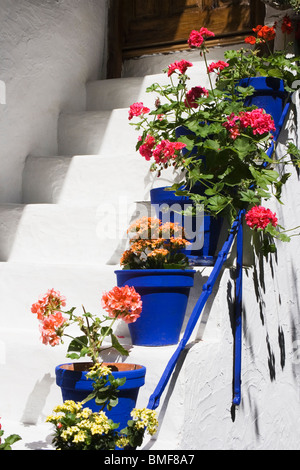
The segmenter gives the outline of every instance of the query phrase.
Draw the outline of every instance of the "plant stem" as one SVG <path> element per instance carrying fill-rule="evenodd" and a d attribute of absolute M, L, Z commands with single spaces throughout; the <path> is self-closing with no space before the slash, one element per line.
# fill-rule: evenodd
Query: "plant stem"
<path fill-rule="evenodd" d="M 215 99 L 214 89 L 212 83 L 211 77 L 209 72 L 208 71 L 208 66 L 205 50 L 205 48 L 203 48 L 203 56 L 206 68 L 206 70 L 208 77 L 211 89 L 212 94 Z"/>

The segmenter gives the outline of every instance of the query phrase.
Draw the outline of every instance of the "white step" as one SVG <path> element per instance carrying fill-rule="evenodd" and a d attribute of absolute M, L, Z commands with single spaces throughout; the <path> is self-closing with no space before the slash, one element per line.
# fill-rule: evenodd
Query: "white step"
<path fill-rule="evenodd" d="M 168 85 L 172 82 L 165 72 L 160 74 L 148 75 L 144 77 L 126 77 L 119 79 L 98 80 L 87 84 L 87 111 L 104 110 L 110 110 L 120 108 L 129 108 L 132 103 L 141 101 L 147 106 L 153 109 L 155 100 L 158 95 L 154 92 L 149 93 L 145 90 L 154 83 L 158 83 L 161 85 Z M 188 69 L 187 73 L 190 78 L 187 83 L 188 88 L 195 86 L 201 86 L 210 89 L 210 83 L 205 71 L 205 66 L 204 62 L 198 62 Z M 177 79 L 173 74 L 172 78 L 175 84 Z"/>
<path fill-rule="evenodd" d="M 109 202 L 105 204 L 91 207 L 83 207 L 41 204 L 29 205 L 0 205 L 0 217 L 2 229 L 0 233 L 1 261 L 36 262 L 55 264 L 106 264 L 117 263 L 126 247 L 127 239 L 126 231 L 133 213 L 128 212 L 128 206 Z"/>
<path fill-rule="evenodd" d="M 102 314 L 101 299 L 102 293 L 116 285 L 114 271 L 116 266 L 84 266 L 29 264 L 10 263 L 0 263 L 0 310 L 9 313 L 3 317 L 0 329 L 0 369 L 1 375 L 0 402 L 5 404 L 4 420 L 1 420 L 4 429 L 12 433 L 18 432 L 25 439 L 16 445 L 16 449 L 49 448 L 51 440 L 48 436 L 52 430 L 45 425 L 45 419 L 62 400 L 60 391 L 55 382 L 55 365 L 70 361 L 65 357 L 68 343 L 52 348 L 41 343 L 37 320 L 30 310 L 33 303 L 50 288 L 58 289 L 67 298 L 67 308 L 77 307 L 79 313 L 83 304 L 88 312 Z M 183 398 L 186 391 L 186 368 L 176 369 L 176 384 L 171 382 L 171 390 L 168 383 L 161 399 L 161 404 L 157 411 L 161 428 L 157 437 L 149 446 L 154 449 L 180 448 L 181 431 L 185 416 Z M 208 374 L 204 363 L 213 355 L 216 340 L 223 342 L 225 332 L 230 329 L 228 316 L 222 307 L 231 273 L 227 269 L 223 274 L 225 281 L 219 293 L 214 288 L 213 297 L 205 308 L 190 340 L 205 340 L 193 346 L 202 355 L 202 376 Z M 145 365 L 147 369 L 145 386 L 140 389 L 137 406 L 146 407 L 177 345 L 152 348 L 131 346 L 127 325 L 122 322 L 118 325 L 116 333 L 121 336 L 120 341 L 129 348 L 129 356 L 126 361 Z M 195 304 L 203 285 L 212 268 L 199 269 L 195 279 L 195 286 L 192 290 L 187 311 L 186 322 Z M 103 356 L 104 360 L 113 361 L 124 361 L 116 353 L 106 352 Z M 37 427 L 41 428 L 40 444 L 36 442 Z M 11 387 L 17 384 L 22 393 L 17 395 Z M 229 379 L 227 391 L 230 396 L 231 384 Z M 31 425 L 25 431 L 24 424 Z M 211 320 L 207 324 L 208 314 Z M 18 423 L 14 429 L 12 423 Z M 170 402 L 170 391 L 173 397 Z"/>
<path fill-rule="evenodd" d="M 129 123 L 128 118 L 128 109 L 117 109 L 110 111 L 98 111 L 82 112 L 71 114 L 61 114 L 58 123 L 58 155 L 97 155 L 101 154 L 105 155 L 109 158 L 115 154 L 127 154 L 130 152 L 135 153 L 135 149 L 139 134 Z"/>
<path fill-rule="evenodd" d="M 127 228 L 133 220 L 146 216 L 153 215 L 153 209 L 148 201 L 134 204 L 124 200 L 115 201 L 105 201 L 97 206 L 72 206 L 56 204 L 0 205 L 1 230 L 0 235 L 0 261 L 26 262 L 32 262 L 54 264 L 66 264 L 105 265 L 118 264 L 123 253 L 128 246 Z M 227 237 L 226 227 L 224 227 L 220 239 L 218 250 L 220 250 Z M 235 262 L 235 243 L 226 264 L 231 265 Z M 244 265 L 252 265 L 252 257 L 245 253 L 244 258 Z M 245 230 L 245 239 L 249 243 L 249 231 Z"/>
<path fill-rule="evenodd" d="M 116 285 L 116 278 L 114 271 L 120 267 L 116 265 L 106 265 L 102 264 L 86 265 L 67 264 L 63 263 L 55 264 L 44 264 L 40 262 L 19 263 L 15 262 L 0 262 L 0 310 L 7 313 L 2 315 L 0 328 L 13 328 L 36 331 L 36 318 L 30 311 L 31 305 L 38 300 L 38 297 L 49 289 L 53 288 L 60 291 L 67 299 L 67 308 L 77 306 L 80 311 L 82 303 L 88 311 L 101 312 L 101 298 L 102 292 L 109 290 Z"/>
<path fill-rule="evenodd" d="M 30 156 L 26 160 L 23 175 L 23 203 L 27 204 L 44 203 L 55 203 L 82 206 L 86 205 L 97 206 L 105 202 L 122 200 L 130 205 L 137 201 L 150 200 L 150 190 L 154 187 L 169 185 L 176 179 L 176 174 L 171 168 L 164 172 L 162 178 L 156 178 L 155 173 L 150 172 L 150 164 L 135 151 L 128 154 L 84 155 L 67 156 L 37 157 Z"/>

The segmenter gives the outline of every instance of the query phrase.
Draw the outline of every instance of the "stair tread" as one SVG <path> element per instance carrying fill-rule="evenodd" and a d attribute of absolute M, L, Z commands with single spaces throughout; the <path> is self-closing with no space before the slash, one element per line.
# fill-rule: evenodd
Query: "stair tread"
<path fill-rule="evenodd" d="M 121 198 L 131 204 L 138 200 L 150 200 L 150 190 L 154 187 L 171 184 L 174 179 L 179 178 L 179 174 L 171 168 L 165 171 L 162 178 L 157 178 L 155 173 L 150 172 L 149 163 L 134 151 L 130 153 L 107 155 L 109 154 L 41 157 L 30 157 L 26 159 L 23 175 L 23 202 L 28 204 L 41 203 L 56 203 L 83 206 L 88 205 L 98 205 L 103 201 L 107 201 L 107 195 L 112 200 L 117 200 Z M 114 178 L 107 178 L 107 176 L 114 174 Z"/>

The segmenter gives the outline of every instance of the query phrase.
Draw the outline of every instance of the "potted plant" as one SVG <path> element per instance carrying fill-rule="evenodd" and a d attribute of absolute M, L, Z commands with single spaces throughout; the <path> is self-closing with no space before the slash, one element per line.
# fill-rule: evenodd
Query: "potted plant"
<path fill-rule="evenodd" d="M 61 387 L 63 400 L 73 400 L 77 402 L 85 400 L 94 390 L 94 381 L 87 375 L 92 367 L 98 364 L 102 364 L 101 353 L 105 340 L 110 338 L 111 347 L 118 351 L 125 358 L 129 353 L 119 342 L 113 331 L 113 326 L 118 319 L 128 323 L 135 322 L 142 312 L 142 304 L 140 296 L 133 287 L 115 287 L 108 292 L 105 292 L 102 297 L 102 307 L 108 314 L 101 318 L 85 311 L 84 306 L 82 315 L 75 315 L 75 307 L 67 311 L 62 310 L 66 305 L 66 299 L 60 292 L 51 289 L 36 302 L 32 305 L 31 312 L 37 315 L 40 325 L 42 343 L 54 347 L 63 342 L 64 337 L 71 338 L 67 353 L 67 357 L 73 360 L 87 358 L 86 362 L 75 362 L 58 365 L 55 370 L 57 386 Z M 145 380 L 146 368 L 142 365 L 126 363 L 108 363 L 107 365 L 111 371 L 112 387 L 119 387 L 118 393 L 113 404 L 118 405 L 106 411 L 123 427 L 126 424 L 131 412 L 135 405 L 140 387 L 144 385 Z M 95 412 L 102 408 L 101 397 L 97 396 L 88 404 Z M 75 330 L 79 329 L 79 336 L 73 336 Z M 71 329 L 71 334 L 66 332 Z"/>
<path fill-rule="evenodd" d="M 96 364 L 87 375 L 93 382 L 95 391 L 82 402 L 77 402 L 70 400 L 65 401 L 64 403 L 55 407 L 52 414 L 48 416 L 46 421 L 54 424 L 55 430 L 52 442 L 57 450 L 109 450 L 134 449 L 142 445 L 145 432 L 153 436 L 157 431 L 158 423 L 155 410 L 134 408 L 130 412 L 130 418 L 126 423 L 125 427 L 120 427 L 120 422 L 115 422 L 102 410 L 109 409 L 115 405 L 117 389 L 126 379 L 113 379 L 110 368 L 104 365 Z M 102 408 L 96 411 L 84 405 L 94 398 L 95 394 L 101 402 Z"/>
<path fill-rule="evenodd" d="M 252 47 L 226 51 L 224 55 L 229 67 L 222 69 L 218 75 L 217 87 L 222 89 L 231 86 L 233 80 L 237 86 L 246 88 L 251 87 L 252 92 L 243 103 L 247 106 L 254 105 L 263 109 L 273 117 L 276 129 L 277 128 L 285 105 L 289 98 L 290 94 L 294 92 L 298 84 L 300 70 L 298 64 L 299 58 L 291 56 L 287 51 L 289 35 L 293 32 L 294 28 L 291 20 L 287 15 L 282 19 L 280 28 L 284 36 L 284 50 L 273 50 L 272 44 L 276 36 L 279 25 L 278 23 L 273 26 L 259 25 L 253 28 L 253 35 L 247 37 L 244 42 Z"/>
<path fill-rule="evenodd" d="M 247 101 L 255 92 L 253 86 L 241 86 L 240 79 L 253 75 L 274 68 L 276 77 L 284 78 L 284 94 L 290 90 L 291 80 L 299 75 L 299 68 L 289 60 L 290 70 L 285 70 L 287 63 L 284 53 L 270 54 L 267 59 L 259 56 L 257 52 L 228 52 L 228 60 L 208 64 L 207 57 L 206 39 L 215 34 L 203 27 L 199 30 L 191 32 L 188 42 L 191 47 L 197 47 L 204 59 L 210 83 L 210 91 L 201 86 L 188 88 L 188 71 L 193 64 L 184 60 L 171 64 L 166 72 L 170 78 L 170 85 L 154 84 L 146 90 L 156 94 L 154 109 L 147 108 L 141 103 L 130 108 L 129 119 L 138 118 L 136 122 L 131 123 L 141 133 L 136 148 L 140 155 L 150 162 L 152 171 L 156 171 L 158 176 L 168 167 L 173 167 L 182 174 L 181 181 L 168 188 L 164 188 L 168 200 L 168 190 L 172 190 L 175 197 L 186 198 L 193 203 L 192 211 L 196 211 L 200 205 L 209 217 L 225 217 L 231 226 L 239 212 L 261 204 L 262 200 L 268 200 L 274 197 L 280 202 L 282 188 L 291 174 L 277 171 L 279 162 L 283 167 L 292 163 L 299 165 L 299 151 L 292 143 L 288 143 L 285 157 L 279 161 L 268 155 L 277 131 L 274 119 L 263 107 L 259 107 Z M 267 44 L 267 37 L 274 37 L 274 28 L 257 27 L 255 41 Z"/>
<path fill-rule="evenodd" d="M 179 338 L 186 310 L 190 289 L 193 285 L 195 271 L 189 267 L 188 257 L 182 251 L 190 243 L 185 239 L 182 227 L 176 223 L 161 223 L 160 219 L 144 217 L 132 223 L 128 230 L 130 238 L 130 248 L 123 253 L 120 263 L 123 269 L 115 271 L 117 278 L 117 285 L 121 287 L 126 285 L 134 288 L 140 294 L 143 306 L 143 313 L 135 322 L 128 325 L 133 344 L 144 346 L 164 346 L 177 343 Z"/>

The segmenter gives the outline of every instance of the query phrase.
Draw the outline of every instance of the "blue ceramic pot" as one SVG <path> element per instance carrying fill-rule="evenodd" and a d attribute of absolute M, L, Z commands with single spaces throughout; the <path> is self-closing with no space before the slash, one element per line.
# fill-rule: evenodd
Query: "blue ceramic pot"
<path fill-rule="evenodd" d="M 248 107 L 253 105 L 265 109 L 266 113 L 271 115 L 273 118 L 275 126 L 277 129 L 287 99 L 289 95 L 287 91 L 284 88 L 284 82 L 280 79 L 272 77 L 251 77 L 249 78 L 245 78 L 239 81 L 238 85 L 244 87 L 252 86 L 255 90 L 254 94 L 246 98 L 244 105 Z"/>
<path fill-rule="evenodd" d="M 195 136 L 195 133 L 188 129 L 188 128 L 184 126 L 180 126 L 175 129 L 175 134 L 177 138 L 180 138 L 182 136 L 187 136 L 191 135 Z M 197 147 L 195 146 L 192 150 L 190 154 L 191 155 L 196 155 L 197 153 Z M 184 147 L 181 151 L 183 155 L 185 155 L 190 152 L 185 148 Z"/>
<path fill-rule="evenodd" d="M 124 385 L 119 388 L 119 401 L 117 406 L 108 411 L 104 409 L 109 419 L 111 419 L 116 423 L 120 423 L 118 430 L 125 428 L 129 419 L 131 419 L 130 414 L 132 410 L 136 405 L 139 389 L 145 382 L 146 367 L 140 365 L 123 363 L 105 363 L 109 366 L 112 366 L 112 375 L 116 378 L 122 378 L 126 377 L 126 381 Z M 61 389 L 63 401 L 72 400 L 76 402 L 80 402 L 85 399 L 88 395 L 94 391 L 93 386 L 93 381 L 85 377 L 91 364 L 81 363 L 60 364 L 55 368 L 56 379 L 56 383 Z M 93 412 L 97 412 L 101 409 L 95 402 L 95 400 L 90 400 L 84 406 L 90 408 Z"/>
<path fill-rule="evenodd" d="M 164 346 L 178 343 L 186 311 L 190 289 L 193 285 L 195 271 L 190 269 L 188 270 L 174 269 L 160 269 L 156 270 L 146 269 L 138 270 L 121 270 L 115 271 L 117 279 L 117 283 L 118 287 L 126 286 L 133 286 L 137 292 L 141 295 L 142 303 L 142 311 L 141 315 L 135 322 L 128 325 L 132 341 L 132 344 L 143 346 Z"/>
<path fill-rule="evenodd" d="M 194 202 L 185 196 L 176 196 L 175 191 L 165 190 L 165 187 L 152 189 L 150 192 L 151 204 L 155 207 L 156 215 L 164 224 L 164 221 L 177 222 L 183 227 L 186 233 L 186 237 L 191 244 L 183 251 L 189 259 L 191 264 L 198 265 L 211 266 L 215 264 L 217 248 L 223 223 L 223 217 L 216 218 L 204 213 L 194 216 L 184 216 L 179 212 L 187 208 Z M 197 192 L 202 189 L 197 186 L 192 191 Z"/>

